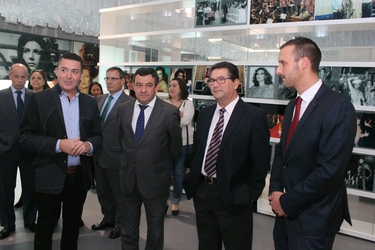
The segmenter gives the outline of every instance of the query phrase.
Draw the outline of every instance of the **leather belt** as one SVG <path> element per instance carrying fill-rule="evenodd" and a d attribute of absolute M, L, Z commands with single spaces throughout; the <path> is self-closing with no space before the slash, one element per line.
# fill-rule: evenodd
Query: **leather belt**
<path fill-rule="evenodd" d="M 201 180 L 206 183 L 209 184 L 216 184 L 217 181 L 216 178 L 205 176 L 202 174 L 201 175 Z"/>
<path fill-rule="evenodd" d="M 71 166 L 67 168 L 67 172 L 65 173 L 69 174 L 72 174 L 77 172 L 81 167 L 81 165 L 76 165 L 78 166 Z"/>

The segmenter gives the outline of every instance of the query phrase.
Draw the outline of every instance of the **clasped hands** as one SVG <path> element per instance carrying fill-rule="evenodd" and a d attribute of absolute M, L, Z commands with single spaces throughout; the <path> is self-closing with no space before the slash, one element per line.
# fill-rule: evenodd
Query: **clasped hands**
<path fill-rule="evenodd" d="M 80 138 L 75 138 L 77 139 L 64 139 L 60 140 L 60 150 L 65 153 L 72 156 L 76 156 L 85 154 L 90 151 L 91 147 L 89 143 L 81 141 Z"/>
<path fill-rule="evenodd" d="M 271 193 L 268 198 L 270 206 L 271 206 L 273 212 L 279 217 L 287 217 L 287 216 L 283 210 L 280 203 L 280 196 L 284 194 L 284 193 L 279 191 L 275 191 Z"/>

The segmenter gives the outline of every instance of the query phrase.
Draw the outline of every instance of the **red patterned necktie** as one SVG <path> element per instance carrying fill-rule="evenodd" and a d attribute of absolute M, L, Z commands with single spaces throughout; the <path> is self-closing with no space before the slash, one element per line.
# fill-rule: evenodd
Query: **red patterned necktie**
<path fill-rule="evenodd" d="M 294 115 L 293 120 L 290 127 L 287 138 L 286 148 L 288 148 L 289 143 L 292 136 L 298 124 L 299 120 L 301 105 L 302 99 L 301 97 L 297 97 L 295 107 L 295 111 Z"/>
<path fill-rule="evenodd" d="M 216 163 L 218 155 L 219 148 L 221 143 L 223 130 L 224 122 L 224 112 L 227 111 L 223 108 L 219 110 L 220 114 L 219 119 L 216 125 L 207 151 L 204 169 L 207 175 L 207 176 L 212 177 L 216 172 Z"/>

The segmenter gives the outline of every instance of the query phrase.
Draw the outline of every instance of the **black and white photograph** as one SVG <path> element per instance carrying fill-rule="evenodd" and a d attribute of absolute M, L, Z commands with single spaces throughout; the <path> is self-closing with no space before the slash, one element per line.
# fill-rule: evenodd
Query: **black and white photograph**
<path fill-rule="evenodd" d="M 375 68 L 355 67 L 319 67 L 319 76 L 326 85 L 334 91 L 339 92 L 343 94 L 350 99 L 353 105 L 358 106 L 375 106 Z"/>
<path fill-rule="evenodd" d="M 359 189 L 365 191 L 370 191 L 375 192 L 375 188 L 374 184 L 375 178 L 374 174 L 375 166 L 375 157 L 370 155 L 366 155 L 352 154 L 348 165 L 345 179 L 346 185 L 349 188 Z"/>
<path fill-rule="evenodd" d="M 275 73 L 276 67 L 250 67 L 249 71 L 248 84 L 246 88 L 246 97 L 253 98 L 274 98 L 276 93 L 275 89 L 277 86 L 275 83 Z"/>
<path fill-rule="evenodd" d="M 251 0 L 250 20 L 250 24 L 258 24 L 288 22 L 313 21 L 314 19 L 315 0 Z"/>
<path fill-rule="evenodd" d="M 354 143 L 354 146 L 359 147 L 371 148 L 375 148 L 375 130 L 374 125 L 375 127 L 375 114 L 371 113 L 363 113 L 357 112 L 357 131 Z"/>
<path fill-rule="evenodd" d="M 278 81 L 278 99 L 288 100 L 296 98 L 297 94 L 297 92 L 295 88 L 293 87 L 288 88 L 283 85 L 281 77 L 277 75 L 276 78 Z"/>
<path fill-rule="evenodd" d="M 248 0 L 221 0 L 209 0 L 211 1 L 203 0 L 196 0 L 196 11 L 195 18 L 196 16 L 195 26 L 215 26 L 228 25 L 243 24 L 247 24 Z"/>
<path fill-rule="evenodd" d="M 328 1 L 324 0 L 316 0 L 315 15 L 315 20 L 321 20 L 344 19 L 368 18 L 375 17 L 375 12 L 372 10 L 375 9 L 375 2 L 372 0 L 332 0 Z"/>

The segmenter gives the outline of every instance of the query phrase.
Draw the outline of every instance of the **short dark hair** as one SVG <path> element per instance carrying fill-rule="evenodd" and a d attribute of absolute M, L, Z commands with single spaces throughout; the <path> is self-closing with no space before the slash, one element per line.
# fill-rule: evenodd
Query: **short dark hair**
<path fill-rule="evenodd" d="M 60 59 L 59 57 L 58 66 L 59 66 L 62 59 L 72 60 L 80 62 L 81 68 L 81 72 L 83 68 L 83 62 L 82 58 L 78 55 L 74 53 L 72 53 L 68 52 L 70 53 L 66 53 L 62 55 L 61 55 Z"/>
<path fill-rule="evenodd" d="M 101 84 L 98 82 L 92 82 L 89 87 L 88 94 L 91 95 L 92 95 L 91 91 L 93 86 L 97 85 L 100 89 L 101 91 L 100 95 L 101 94 L 103 94 L 103 90 Z"/>
<path fill-rule="evenodd" d="M 110 67 L 110 68 L 106 70 L 106 74 L 107 73 L 110 71 L 118 71 L 119 76 L 121 79 L 125 77 L 125 73 L 124 72 L 121 68 L 117 67 L 113 66 L 115 67 Z"/>
<path fill-rule="evenodd" d="M 159 82 L 159 78 L 157 72 L 152 68 L 146 68 L 145 67 L 137 69 L 135 73 L 134 72 L 133 81 L 135 84 L 135 77 L 138 75 L 143 76 L 152 75 L 152 78 L 153 76 L 155 83 L 155 87 Z"/>
<path fill-rule="evenodd" d="M 210 77 L 211 77 L 213 70 L 217 69 L 224 68 L 228 69 L 228 75 L 232 80 L 239 79 L 239 71 L 237 66 L 232 63 L 224 61 L 215 64 L 211 66 Z"/>
<path fill-rule="evenodd" d="M 312 71 L 317 73 L 319 69 L 319 65 L 321 61 L 322 55 L 321 51 L 315 42 L 308 38 L 304 37 L 297 37 L 291 40 L 290 40 L 283 44 L 280 48 L 280 50 L 287 46 L 289 46 L 294 45 L 294 49 L 293 52 L 295 61 L 299 61 L 302 57 L 307 57 L 311 63 L 311 67 Z"/>
<path fill-rule="evenodd" d="M 175 81 L 177 81 L 180 88 L 180 92 L 179 96 L 180 100 L 186 100 L 188 98 L 189 94 L 186 84 L 183 80 L 177 77 L 173 78 L 170 82 Z M 168 96 L 168 99 L 171 99 L 170 93 Z"/>

